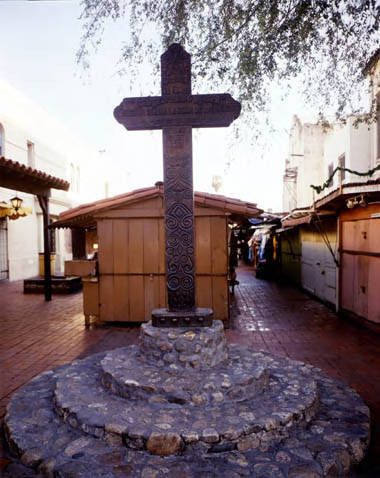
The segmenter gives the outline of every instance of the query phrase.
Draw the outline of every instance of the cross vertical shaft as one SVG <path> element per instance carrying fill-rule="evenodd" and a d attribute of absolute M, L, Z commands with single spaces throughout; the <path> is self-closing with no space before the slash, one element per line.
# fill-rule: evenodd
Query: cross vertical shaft
<path fill-rule="evenodd" d="M 162 129 L 163 133 L 165 227 L 166 278 L 168 298 L 168 309 L 156 309 L 152 311 L 152 324 L 156 326 L 206 326 L 212 324 L 212 309 L 195 307 L 194 200 L 192 162 L 192 128 L 229 126 L 240 114 L 240 104 L 227 94 L 212 95 L 191 95 L 191 56 L 178 44 L 172 44 L 161 57 L 161 97 L 127 98 L 114 110 L 115 118 L 129 130 L 141 130 Z"/>
<path fill-rule="evenodd" d="M 168 304 L 169 311 L 191 311 L 195 308 L 194 247 L 194 222 L 192 156 L 192 128 L 187 126 L 175 126 L 163 128 L 164 183 L 165 225 Z"/>

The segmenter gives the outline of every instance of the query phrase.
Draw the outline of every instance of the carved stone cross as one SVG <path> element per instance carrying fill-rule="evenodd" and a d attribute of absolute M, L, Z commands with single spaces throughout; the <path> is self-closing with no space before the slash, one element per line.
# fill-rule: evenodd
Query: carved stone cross
<path fill-rule="evenodd" d="M 191 95 L 191 56 L 178 44 L 172 44 L 161 57 L 161 83 L 162 97 L 125 98 L 114 111 L 115 119 L 129 130 L 140 130 L 163 129 L 164 186 L 166 257 L 166 274 L 168 298 L 168 309 L 158 309 L 152 312 L 152 325 L 165 326 L 190 326 L 211 325 L 213 311 L 195 307 L 194 217 L 193 179 L 192 166 L 192 128 L 229 126 L 240 114 L 241 105 L 228 94 Z"/>

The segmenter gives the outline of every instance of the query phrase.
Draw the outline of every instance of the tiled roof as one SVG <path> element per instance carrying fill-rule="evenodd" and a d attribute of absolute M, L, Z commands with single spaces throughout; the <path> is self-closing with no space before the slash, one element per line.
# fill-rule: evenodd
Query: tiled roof
<path fill-rule="evenodd" d="M 108 198 L 81 205 L 75 208 L 66 211 L 60 214 L 59 220 L 52 224 L 53 227 L 85 227 L 95 225 L 94 215 L 108 209 L 114 209 L 120 206 L 128 205 L 130 203 L 148 199 L 163 195 L 163 184 L 158 182 L 156 186 L 139 189 L 110 198 Z M 240 215 L 248 218 L 258 216 L 262 211 L 254 203 L 244 202 L 240 200 L 218 195 L 200 192 L 194 192 L 194 201 L 196 206 L 210 207 L 220 209 L 228 213 Z"/>
<path fill-rule="evenodd" d="M 24 164 L 8 159 L 4 157 L 0 157 L 0 176 L 5 178 L 11 176 L 24 181 L 26 185 L 30 182 L 44 188 L 51 188 L 64 190 L 68 190 L 70 185 L 67 181 L 50 175 L 42 171 L 30 167 Z M 17 190 L 21 190 L 18 186 Z M 1 178 L 0 180 L 0 187 L 1 185 Z M 25 192 L 29 192 L 26 189 Z"/>

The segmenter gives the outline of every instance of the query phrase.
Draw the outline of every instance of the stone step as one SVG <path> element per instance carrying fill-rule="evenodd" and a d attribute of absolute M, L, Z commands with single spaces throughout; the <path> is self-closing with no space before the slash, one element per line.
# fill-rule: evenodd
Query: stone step
<path fill-rule="evenodd" d="M 57 381 L 71 373 L 74 377 L 78 374 L 69 366 L 60 367 L 53 371 L 45 372 L 14 394 L 8 407 L 5 419 L 5 433 L 11 452 L 19 458 L 3 472 L 4 477 L 33 476 L 85 478 L 131 476 L 135 478 L 190 478 L 227 476 L 233 478 L 252 476 L 271 477 L 291 477 L 308 476 L 312 477 L 345 476 L 351 467 L 362 460 L 369 443 L 369 411 L 358 394 L 347 386 L 328 377 L 317 369 L 298 362 L 272 357 L 270 372 L 281 380 L 284 374 L 289 373 L 317 382 L 320 395 L 320 405 L 315 416 L 308 424 L 296 425 L 288 428 L 288 435 L 283 440 L 271 443 L 261 439 L 254 440 L 254 436 L 242 438 L 233 450 L 220 448 L 213 453 L 194 454 L 190 446 L 171 456 L 155 456 L 148 452 L 130 449 L 117 443 L 116 436 L 109 432 L 105 440 L 87 434 L 78 426 L 74 428 L 61 420 L 54 410 L 53 397 Z M 104 355 L 100 354 L 78 364 L 87 365 L 89 375 L 93 366 L 102 359 Z"/>
<path fill-rule="evenodd" d="M 273 443 L 289 435 L 290 428 L 295 424 L 310 422 L 318 408 L 318 393 L 315 381 L 299 373 L 296 368 L 289 366 L 286 376 L 274 373 L 270 378 L 267 386 L 263 392 L 255 397 L 239 402 L 225 402 L 194 406 L 194 397 L 191 403 L 182 405 L 159 400 L 152 394 L 150 400 L 128 400 L 111 393 L 104 388 L 101 382 L 102 371 L 99 358 L 90 358 L 73 363 L 57 380 L 54 396 L 55 407 L 64 421 L 74 428 L 78 428 L 90 435 L 107 440 L 112 440 L 133 449 L 155 449 L 155 443 L 167 442 L 171 436 L 174 448 L 191 449 L 194 453 L 215 452 L 238 447 L 242 441 L 248 445 L 251 438 L 254 446 L 258 442 Z M 269 372 L 273 360 L 268 358 Z"/>
<path fill-rule="evenodd" d="M 109 351 L 101 362 L 101 378 L 103 385 L 113 393 L 127 399 L 153 401 L 157 403 L 169 402 L 184 405 L 202 406 L 232 401 L 243 401 L 260 393 L 268 386 L 269 372 L 262 354 L 253 353 L 247 349 L 235 347 L 230 347 L 228 360 L 213 368 L 197 370 L 191 369 L 181 369 L 172 363 L 152 363 L 146 360 L 137 345 Z"/>

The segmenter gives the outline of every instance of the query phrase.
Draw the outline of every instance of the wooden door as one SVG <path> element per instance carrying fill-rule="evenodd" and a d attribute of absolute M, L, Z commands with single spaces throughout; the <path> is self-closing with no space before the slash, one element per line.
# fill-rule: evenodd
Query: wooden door
<path fill-rule="evenodd" d="M 116 218 L 114 219 L 105 219 L 98 222 L 99 246 L 99 270 L 100 320 L 105 321 L 127 321 L 138 322 L 150 320 L 152 308 L 166 306 L 165 288 L 164 241 L 163 218 Z"/>
<path fill-rule="evenodd" d="M 380 296 L 379 292 L 380 284 L 380 257 L 370 257 L 368 261 L 368 319 L 376 323 L 380 323 Z M 377 239 L 380 240 L 380 234 Z M 380 225 L 380 221 L 377 221 L 379 225 Z"/>
<path fill-rule="evenodd" d="M 341 258 L 341 307 L 346 310 L 350 311 L 354 311 L 354 287 L 356 287 L 355 280 L 356 259 L 355 255 L 342 253 Z"/>
<path fill-rule="evenodd" d="M 380 323 L 380 296 L 378 292 L 380 280 L 380 219 L 356 219 L 358 220 L 344 221 L 342 225 L 342 270 L 341 277 L 342 281 L 341 298 L 341 307 L 346 310 L 366 319 Z"/>

